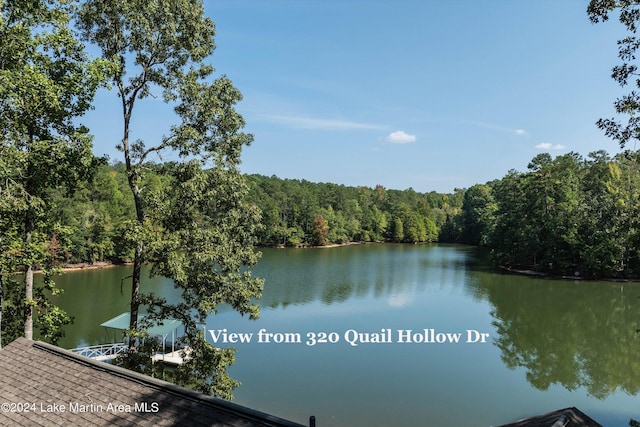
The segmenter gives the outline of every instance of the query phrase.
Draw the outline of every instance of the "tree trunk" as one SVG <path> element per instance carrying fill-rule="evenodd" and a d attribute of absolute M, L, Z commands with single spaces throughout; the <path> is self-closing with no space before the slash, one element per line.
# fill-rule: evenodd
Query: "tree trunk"
<path fill-rule="evenodd" d="M 133 332 L 137 332 L 138 316 L 140 301 L 140 286 L 141 278 L 142 256 L 143 247 L 142 242 L 138 242 L 136 246 L 134 258 L 134 264 L 132 278 L 131 300 L 130 305 L 130 322 L 129 329 Z M 129 338 L 129 350 L 132 351 L 136 349 L 136 339 L 135 335 Z"/>
<path fill-rule="evenodd" d="M 143 262 L 143 253 L 144 247 L 142 241 L 138 240 L 136 243 L 134 258 L 134 263 L 132 277 L 132 283 L 130 307 L 130 323 L 129 328 L 133 335 L 129 340 L 129 350 L 132 351 L 136 349 L 136 338 L 135 334 L 138 329 L 138 317 L 140 302 L 141 270 Z M 127 161 L 127 169 L 129 173 L 129 184 L 133 194 L 135 203 L 137 221 L 142 228 L 144 221 L 144 215 L 140 190 L 135 182 L 135 178 L 131 170 L 130 162 Z M 128 160 L 128 152 L 125 153 Z"/>
<path fill-rule="evenodd" d="M 24 335 L 26 339 L 31 340 L 33 339 L 33 304 L 32 306 L 33 298 L 33 266 L 27 264 L 25 274 L 25 294 L 24 317 Z M 25 235 L 25 243 L 27 248 L 31 242 L 31 228 L 32 222 L 28 215 L 27 220 L 26 218 L 27 231 Z"/>
<path fill-rule="evenodd" d="M 131 302 L 129 311 L 130 315 L 129 322 L 129 330 L 132 332 L 133 336 L 129 338 L 129 350 L 134 350 L 136 346 L 138 326 L 138 312 L 140 308 L 140 285 L 142 273 L 142 264 L 144 261 L 144 244 L 140 239 L 136 243 L 135 253 L 133 259 L 133 272 L 131 276 Z M 137 182 L 138 176 L 135 170 L 135 166 L 131 164 L 131 159 L 129 151 L 129 124 L 130 114 L 125 114 L 124 136 L 123 142 L 125 158 L 125 162 L 127 170 L 127 177 L 135 205 L 136 209 L 136 219 L 140 227 L 144 227 L 144 209 L 142 203 L 142 196 Z"/>
<path fill-rule="evenodd" d="M 120 82 L 119 86 L 121 94 L 122 100 L 124 124 L 123 129 L 123 148 L 128 181 L 134 200 L 136 212 L 136 218 L 139 226 L 144 228 L 144 213 L 140 188 L 138 186 L 138 175 L 134 165 L 132 164 L 129 143 L 129 129 L 131 114 L 135 100 L 135 92 L 127 102 L 122 84 Z M 135 248 L 130 307 L 130 322 L 129 329 L 133 335 L 129 339 L 129 350 L 134 351 L 136 347 L 138 324 L 138 319 L 140 299 L 141 270 L 144 259 L 143 253 L 144 251 L 143 241 L 137 240 Z"/>
<path fill-rule="evenodd" d="M 144 249 L 143 242 L 139 240 L 136 244 L 132 277 L 132 283 L 130 309 L 130 323 L 129 327 L 132 332 L 137 332 L 139 307 L 140 305 L 140 296 L 141 270 L 143 262 L 143 251 Z M 130 184 L 134 197 L 136 209 L 137 219 L 140 226 L 143 226 L 144 216 L 140 191 L 137 185 L 130 179 Z M 135 335 L 129 340 L 129 350 L 134 350 L 136 346 L 136 339 Z"/>
<path fill-rule="evenodd" d="M 30 255 L 28 263 L 26 267 L 24 283 L 25 287 L 24 318 L 24 335 L 26 339 L 33 340 L 33 261 Z M 26 212 L 24 226 L 24 241 L 26 250 L 30 252 L 30 245 L 32 241 L 32 234 L 35 227 L 35 223 L 34 212 L 30 206 Z M 34 194 L 33 189 L 35 185 L 32 179 L 34 172 L 34 166 L 30 161 L 27 168 L 27 175 L 26 190 L 28 194 Z M 32 134 L 30 137 L 31 143 L 35 140 Z"/>

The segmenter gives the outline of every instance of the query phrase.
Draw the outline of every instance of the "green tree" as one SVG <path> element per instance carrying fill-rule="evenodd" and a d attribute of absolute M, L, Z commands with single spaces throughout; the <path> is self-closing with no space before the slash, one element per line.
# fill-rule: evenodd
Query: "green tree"
<path fill-rule="evenodd" d="M 71 189 L 92 166 L 91 139 L 86 128 L 77 125 L 76 120 L 90 108 L 95 92 L 104 79 L 104 61 L 88 61 L 83 45 L 75 38 L 70 26 L 72 2 L 35 0 L 26 2 L 11 1 L 0 3 L 0 155 L 4 160 L 1 165 L 0 197 L 4 199 L 2 252 L 11 254 L 16 264 L 8 263 L 9 256 L 1 257 L 6 263 L 0 266 L 4 278 L 16 265 L 25 271 L 24 292 L 15 292 L 22 300 L 24 335 L 28 340 L 33 338 L 34 308 L 42 309 L 44 302 L 41 292 L 34 288 L 33 271 L 36 266 L 51 267 L 51 258 L 47 253 L 54 226 L 47 215 L 50 208 L 49 189 L 61 186 Z M 41 316 L 44 321 L 60 318 Z"/>
<path fill-rule="evenodd" d="M 628 226 L 633 214 L 630 210 L 633 205 L 626 188 L 623 171 L 619 163 L 614 161 L 606 152 L 601 151 L 589 154 L 588 168 L 583 179 L 584 202 L 579 213 L 581 217 L 579 234 L 582 238 L 578 246 L 581 260 L 580 271 L 585 276 L 595 276 L 610 275 L 622 272 L 627 264 L 629 240 Z"/>
<path fill-rule="evenodd" d="M 386 232 L 388 224 L 386 216 L 378 207 L 374 205 L 371 208 L 365 216 L 365 221 L 367 224 L 368 229 L 370 233 L 369 236 L 371 241 L 382 241 Z"/>
<path fill-rule="evenodd" d="M 465 191 L 462 209 L 462 241 L 468 244 L 488 246 L 495 222 L 495 212 L 497 208 L 493 198 L 492 190 L 488 185 L 476 184 Z"/>
<path fill-rule="evenodd" d="M 405 237 L 404 227 L 402 219 L 398 217 L 394 217 L 392 224 L 392 237 L 391 235 L 392 240 L 396 242 L 400 242 L 404 241 Z"/>
<path fill-rule="evenodd" d="M 532 239 L 537 238 L 531 231 L 527 219 L 529 213 L 526 206 L 525 175 L 514 170 L 511 171 L 494 186 L 494 198 L 497 204 L 495 225 L 490 239 L 492 243 L 492 258 L 496 264 L 508 267 L 529 267 L 536 262 L 532 257 Z"/>
<path fill-rule="evenodd" d="M 222 160 L 217 162 L 215 167 L 204 170 L 200 160 L 192 160 L 179 166 L 172 174 L 170 185 L 158 189 L 149 196 L 150 239 L 146 244 L 148 251 L 147 258 L 153 261 L 151 274 L 172 278 L 177 289 L 181 290 L 181 302 L 171 304 L 165 300 L 154 300 L 151 309 L 160 320 L 168 317 L 180 319 L 185 324 L 186 334 L 184 344 L 191 349 L 189 361 L 177 368 L 175 379 L 180 384 L 193 387 L 204 393 L 231 398 L 231 390 L 239 384 L 226 374 L 226 367 L 234 361 L 235 350 L 231 348 L 216 348 L 208 344 L 199 325 L 223 303 L 228 304 L 243 315 L 247 313 L 252 320 L 259 316 L 259 308 L 252 300 L 262 294 L 262 279 L 253 278 L 243 267 L 257 263 L 258 255 L 253 249 L 260 216 L 259 210 L 245 200 L 248 188 L 238 170 Z"/>
<path fill-rule="evenodd" d="M 572 153 L 552 159 L 550 155 L 546 153 L 534 157 L 529 165 L 530 172 L 526 176 L 524 188 L 525 192 L 526 208 L 529 213 L 527 217 L 527 225 L 535 234 L 535 238 L 530 240 L 535 267 L 544 271 L 559 273 L 574 269 L 577 262 L 574 251 L 577 237 L 577 213 L 580 171 L 582 161 L 579 156 Z"/>
<path fill-rule="evenodd" d="M 417 214 L 412 212 L 405 215 L 404 237 L 403 241 L 410 243 L 415 243 L 422 242 L 426 241 L 426 230 L 423 219 Z"/>
<path fill-rule="evenodd" d="M 552 159 L 549 154 L 545 153 L 533 158 L 529 165 L 529 172 L 524 174 L 513 173 L 504 178 L 496 187 L 495 197 L 497 204 L 495 229 L 491 238 L 495 243 L 494 253 L 501 264 L 529 268 L 559 274 L 573 273 L 579 262 L 577 251 L 579 220 L 579 207 L 581 198 L 580 184 L 582 161 L 580 157 L 572 153 Z"/>
<path fill-rule="evenodd" d="M 213 67 L 206 62 L 214 49 L 215 27 L 213 21 L 205 17 L 202 1 L 186 0 L 130 1 L 119 3 L 103 0 L 87 0 L 82 6 L 79 16 L 79 25 L 84 38 L 99 47 L 104 59 L 114 59 L 119 65 L 112 80 L 122 104 L 122 140 L 118 147 L 123 153 L 128 184 L 135 203 L 136 218 L 129 233 L 134 252 L 130 311 L 131 315 L 128 366 L 140 370 L 149 368 L 146 358 L 136 358 L 137 340 L 144 332 L 138 323 L 139 308 L 144 302 L 159 316 L 167 314 L 180 318 L 185 324 L 186 343 L 194 352 L 190 362 L 180 369 L 177 377 L 180 382 L 202 391 L 230 398 L 230 390 L 237 384 L 227 376 L 226 367 L 232 361 L 229 352 L 208 345 L 197 323 L 216 310 L 217 304 L 227 302 L 242 313 L 249 312 L 252 318 L 258 315 L 257 306 L 250 302 L 251 298 L 260 296 L 262 282 L 241 271 L 241 267 L 254 265 L 256 259 L 248 233 L 256 229 L 248 224 L 257 219 L 254 210 L 242 202 L 246 190 L 237 169 L 242 147 L 252 142 L 252 136 L 241 132 L 245 121 L 234 109 L 242 95 L 225 76 L 212 80 Z M 178 121 L 160 140 L 148 146 L 141 140 L 131 141 L 131 118 L 135 109 L 156 90 L 161 92 L 164 101 L 172 105 Z M 172 168 L 171 198 L 163 198 L 158 191 L 141 192 L 149 156 L 171 150 L 187 161 Z M 141 268 L 144 262 L 152 263 L 152 273 L 170 277 L 182 292 L 184 304 L 177 306 L 140 294 Z M 228 223 L 219 217 L 229 209 Z M 201 223 L 207 226 L 202 230 L 194 225 Z"/>
<path fill-rule="evenodd" d="M 439 232 L 438 228 L 435 222 L 435 221 L 430 218 L 424 218 L 424 222 L 426 234 L 426 239 L 425 241 L 429 242 L 433 242 L 438 240 Z"/>
<path fill-rule="evenodd" d="M 611 0 L 591 0 L 587 9 L 588 16 L 593 23 L 607 21 L 611 15 L 615 12 L 620 22 L 627 30 L 628 35 L 618 41 L 618 55 L 622 63 L 613 67 L 611 77 L 619 84 L 624 87 L 631 83 L 636 88 L 640 86 L 640 78 L 637 71 L 638 67 L 636 63 L 636 52 L 640 46 L 640 40 L 636 34 L 640 17 L 640 1 L 634 0 L 615 1 Z M 628 117 L 626 124 L 613 118 L 609 119 L 601 119 L 597 121 L 597 126 L 604 131 L 607 136 L 616 140 L 622 149 L 631 141 L 637 141 L 640 135 L 640 94 L 633 89 L 631 92 L 617 99 L 614 103 L 616 113 L 630 116 Z"/>

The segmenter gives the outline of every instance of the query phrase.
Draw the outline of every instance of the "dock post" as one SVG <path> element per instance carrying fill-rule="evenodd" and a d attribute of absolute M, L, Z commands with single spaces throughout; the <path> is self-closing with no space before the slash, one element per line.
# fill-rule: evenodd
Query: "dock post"
<path fill-rule="evenodd" d="M 316 427 L 316 421 L 315 416 L 310 416 L 309 423 L 309 427 Z"/>

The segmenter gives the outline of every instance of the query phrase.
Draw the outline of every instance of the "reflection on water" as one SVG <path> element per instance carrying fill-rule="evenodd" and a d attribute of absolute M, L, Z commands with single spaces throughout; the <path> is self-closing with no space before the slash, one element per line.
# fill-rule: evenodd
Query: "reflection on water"
<path fill-rule="evenodd" d="M 311 413 L 319 416 L 323 426 L 365 425 L 396 426 L 433 425 L 494 425 L 564 407 L 576 406 L 606 425 L 626 424 L 630 416 L 639 417 L 640 365 L 639 320 L 640 284 L 553 281 L 493 273 L 483 252 L 463 246 L 374 244 L 325 249 L 267 249 L 252 274 L 265 279 L 261 318 L 252 323 L 224 306 L 207 321 L 207 329 L 227 328 L 230 332 L 256 333 L 260 329 L 283 332 L 335 332 L 341 336 L 345 331 L 378 332 L 383 328 L 463 332 L 469 328 L 492 334 L 488 344 L 362 344 L 354 348 L 343 342 L 309 347 L 303 344 L 267 345 L 253 342 L 237 345 L 237 361 L 231 373 L 244 384 L 236 392 L 237 402 L 305 423 Z M 128 266 L 109 269 L 68 273 L 57 281 L 66 291 L 58 301 L 76 320 L 61 344 L 67 348 L 104 342 L 105 336 L 98 324 L 128 309 L 129 289 L 127 280 L 121 288 L 121 278 L 130 274 Z M 158 278 L 142 283 L 145 289 L 170 299 L 177 295 L 168 281 Z"/>
<path fill-rule="evenodd" d="M 413 300 L 413 296 L 410 293 L 402 292 L 400 293 L 391 294 L 388 299 L 388 302 L 391 307 L 398 308 L 403 307 L 410 304 Z"/>
<path fill-rule="evenodd" d="M 253 270 L 255 275 L 266 279 L 261 306 L 273 308 L 320 301 L 328 305 L 370 295 L 395 301 L 392 305 L 402 301 L 401 306 L 406 305 L 415 293 L 421 291 L 430 286 L 449 286 L 454 283 L 464 283 L 465 266 L 469 259 L 468 253 L 463 250 L 458 251 L 449 249 L 445 246 L 383 245 L 373 244 L 355 247 L 292 249 L 263 249 L 263 261 Z"/>
<path fill-rule="evenodd" d="M 536 389 L 547 390 L 552 384 L 559 384 L 571 391 L 583 387 L 594 397 L 602 399 L 619 390 L 635 396 L 640 390 L 640 338 L 637 333 L 640 310 L 640 286 L 636 284 L 552 281 L 524 279 L 511 276 L 479 275 L 477 285 L 484 293 L 493 307 L 492 314 L 499 336 L 496 343 L 502 352 L 502 359 L 509 368 L 524 367 L 527 371 L 527 379 Z"/>

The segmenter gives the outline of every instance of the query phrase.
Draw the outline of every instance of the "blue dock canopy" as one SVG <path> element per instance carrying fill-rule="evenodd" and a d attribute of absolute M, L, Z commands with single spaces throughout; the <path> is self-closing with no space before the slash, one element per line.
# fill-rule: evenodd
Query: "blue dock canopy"
<path fill-rule="evenodd" d="M 166 337 L 177 329 L 182 326 L 182 322 L 175 319 L 164 319 L 156 325 L 147 329 L 148 335 Z M 101 326 L 108 328 L 120 330 L 128 330 L 130 325 L 130 312 L 126 312 L 102 323 Z M 145 317 L 143 314 L 139 321 L 144 321 Z"/>

